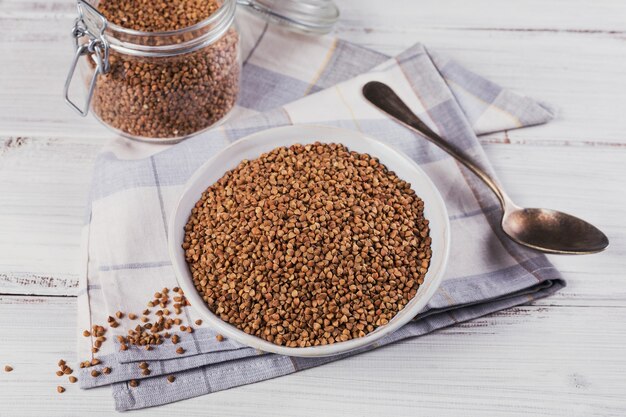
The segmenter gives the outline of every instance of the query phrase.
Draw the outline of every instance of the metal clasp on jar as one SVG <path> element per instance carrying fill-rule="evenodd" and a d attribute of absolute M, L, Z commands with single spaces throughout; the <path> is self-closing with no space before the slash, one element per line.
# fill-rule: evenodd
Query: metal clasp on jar
<path fill-rule="evenodd" d="M 104 32 L 107 26 L 107 22 L 106 18 L 87 2 L 82 0 L 78 0 L 77 5 L 78 13 L 78 17 L 75 21 L 72 31 L 72 36 L 74 40 L 75 50 L 75 54 L 67 76 L 64 88 L 65 101 L 84 118 L 88 113 L 90 104 L 94 91 L 98 75 L 107 73 L 109 70 L 109 45 L 104 36 Z M 84 54 L 95 61 L 95 69 L 88 88 L 84 108 L 82 108 L 69 98 L 69 89 L 79 60 Z M 82 37 L 88 37 L 85 41 L 81 42 Z"/>

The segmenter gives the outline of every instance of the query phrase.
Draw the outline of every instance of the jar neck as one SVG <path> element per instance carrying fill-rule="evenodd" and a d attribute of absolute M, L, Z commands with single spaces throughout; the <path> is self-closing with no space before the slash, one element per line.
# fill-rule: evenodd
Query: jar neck
<path fill-rule="evenodd" d="M 192 52 L 207 46 L 219 40 L 233 24 L 237 4 L 235 0 L 223 0 L 218 10 L 206 19 L 192 26 L 174 31 L 156 32 L 145 32 L 128 29 L 108 22 L 104 32 L 104 36 L 111 49 L 123 54 L 146 57 L 161 57 L 172 56 Z"/>

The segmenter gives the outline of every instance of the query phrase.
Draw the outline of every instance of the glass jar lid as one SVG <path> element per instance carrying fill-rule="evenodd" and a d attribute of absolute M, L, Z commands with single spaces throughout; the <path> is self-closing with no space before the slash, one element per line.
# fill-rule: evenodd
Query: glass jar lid
<path fill-rule="evenodd" d="M 333 0 L 237 0 L 238 4 L 260 16 L 269 22 L 279 24 L 293 30 L 301 32 L 316 34 L 324 34 L 330 32 L 339 17 L 339 10 Z"/>

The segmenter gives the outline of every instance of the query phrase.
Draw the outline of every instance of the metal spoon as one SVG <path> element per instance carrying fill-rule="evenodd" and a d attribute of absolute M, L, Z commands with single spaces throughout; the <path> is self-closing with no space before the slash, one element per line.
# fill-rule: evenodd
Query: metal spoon
<path fill-rule="evenodd" d="M 381 82 L 373 81 L 367 83 L 363 88 L 363 93 L 366 99 L 398 122 L 415 131 L 445 151 L 465 166 L 483 181 L 497 196 L 503 209 L 503 214 L 501 224 L 503 231 L 515 242 L 537 250 L 549 253 L 566 254 L 585 254 L 599 252 L 605 249 L 609 243 L 607 236 L 597 228 L 581 219 L 565 213 L 553 210 L 540 208 L 522 208 L 513 203 L 501 187 L 486 173 L 454 146 L 434 132 L 416 115 L 406 105 L 389 86 Z"/>

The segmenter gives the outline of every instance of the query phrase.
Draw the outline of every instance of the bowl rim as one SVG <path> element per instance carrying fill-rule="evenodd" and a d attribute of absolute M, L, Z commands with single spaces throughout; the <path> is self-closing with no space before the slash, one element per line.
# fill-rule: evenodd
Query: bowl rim
<path fill-rule="evenodd" d="M 435 184 L 416 162 L 402 152 L 383 142 L 358 131 L 316 124 L 299 124 L 265 129 L 248 135 L 233 142 L 211 157 L 198 168 L 187 181 L 174 208 L 169 217 L 167 234 L 169 255 L 176 278 L 192 306 L 202 317 L 212 329 L 238 342 L 261 351 L 297 357 L 323 357 L 352 351 L 372 344 L 406 324 L 424 309 L 439 287 L 446 269 L 450 251 L 450 228 L 449 219 L 445 203 Z M 405 160 L 430 188 L 431 197 L 425 203 L 425 210 L 430 210 L 429 206 L 434 205 L 440 214 L 443 252 L 440 256 L 437 269 L 426 273 L 427 285 L 423 284 L 419 288 L 427 287 L 422 294 L 418 292 L 409 303 L 386 324 L 363 337 L 331 344 L 307 347 L 289 347 L 277 345 L 256 336 L 248 334 L 226 322 L 210 311 L 195 288 L 180 242 L 177 238 L 178 228 L 183 228 L 189 216 L 188 212 L 198 200 L 197 196 L 189 196 L 196 183 L 201 182 L 209 169 L 223 154 L 270 135 L 289 133 L 291 131 L 303 140 L 296 142 L 309 143 L 313 139 L 328 143 L 342 143 L 342 139 L 332 140 L 332 136 L 352 136 L 368 142 L 372 145 L 381 146 L 396 156 Z M 192 199 L 194 203 L 182 214 L 185 221 L 184 225 L 177 223 L 186 200 Z M 214 182 L 203 185 L 205 191 Z M 413 313 L 399 316 L 405 310 Z M 393 167 L 387 167 L 393 171 Z"/>

